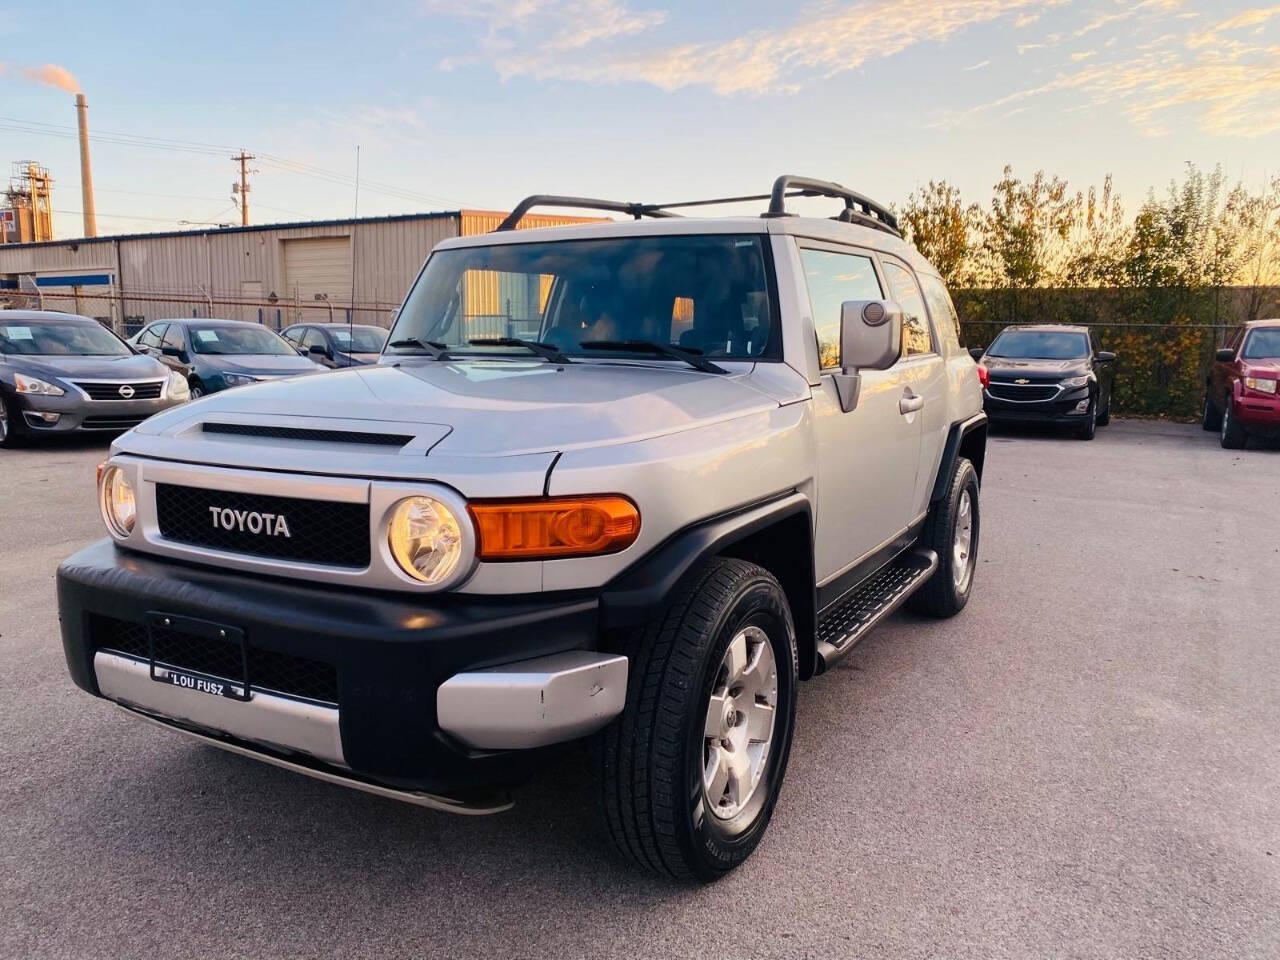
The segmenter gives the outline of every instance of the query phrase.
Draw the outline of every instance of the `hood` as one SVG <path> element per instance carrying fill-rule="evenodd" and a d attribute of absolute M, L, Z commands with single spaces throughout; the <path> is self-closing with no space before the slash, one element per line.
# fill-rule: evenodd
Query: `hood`
<path fill-rule="evenodd" d="M 1030 380 L 1050 380 L 1055 381 L 1072 376 L 1077 376 L 1089 373 L 1091 368 L 1090 361 L 1086 358 L 1063 360 L 1039 359 L 1017 359 L 988 356 L 983 356 L 982 363 L 992 376 L 998 379 L 1013 379 L 1024 377 Z"/>
<path fill-rule="evenodd" d="M 197 414 L 202 421 L 216 420 L 219 415 L 268 419 L 273 416 L 438 426 L 441 439 L 430 448 L 430 456 L 467 457 L 513 456 L 636 441 L 777 408 L 780 403 L 750 384 L 745 372 L 718 376 L 670 364 L 574 363 L 560 366 L 540 361 L 450 361 L 414 361 L 406 363 L 350 368 L 319 377 L 295 379 L 218 393 L 192 405 L 179 418 L 159 414 L 136 430 L 141 434 L 180 433 Z"/>
<path fill-rule="evenodd" d="M 277 376 L 318 371 L 322 367 L 309 359 L 298 355 L 242 355 L 196 354 L 192 359 L 198 368 L 255 376 Z"/>
<path fill-rule="evenodd" d="M 10 354 L 4 356 L 5 364 L 22 373 L 39 378 L 131 380 L 161 379 L 168 376 L 168 368 L 152 357 L 141 355 L 129 355 L 116 357 L 94 356 L 34 356 Z"/>
<path fill-rule="evenodd" d="M 1280 358 L 1260 358 L 1243 360 L 1244 375 L 1249 376 L 1261 375 L 1265 377 L 1271 377 L 1280 378 Z"/>

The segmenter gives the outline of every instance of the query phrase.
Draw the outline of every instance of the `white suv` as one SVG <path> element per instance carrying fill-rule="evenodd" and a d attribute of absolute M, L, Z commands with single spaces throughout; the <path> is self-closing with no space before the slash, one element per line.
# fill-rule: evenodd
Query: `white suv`
<path fill-rule="evenodd" d="M 58 573 L 66 661 L 78 686 L 172 729 L 323 779 L 457 813 L 495 812 L 510 804 L 505 791 L 544 765 L 564 743 L 591 737 L 604 816 L 617 845 L 643 865 L 680 877 L 713 880 L 743 861 L 761 839 L 781 788 L 793 733 L 797 683 L 823 673 L 904 600 L 940 618 L 959 612 L 973 587 L 986 430 L 978 370 L 958 340 L 955 314 L 939 274 L 902 239 L 888 210 L 834 183 L 782 176 L 762 218 L 684 219 L 665 206 L 532 196 L 493 234 L 445 241 L 433 251 L 400 310 L 380 364 L 223 393 L 155 417 L 119 439 L 99 475 L 100 504 L 111 537 L 67 559 Z M 526 210 L 553 203 L 628 213 L 635 221 L 516 231 Z M 835 197 L 843 206 L 832 220 L 789 216 L 785 201 L 796 195 Z"/>

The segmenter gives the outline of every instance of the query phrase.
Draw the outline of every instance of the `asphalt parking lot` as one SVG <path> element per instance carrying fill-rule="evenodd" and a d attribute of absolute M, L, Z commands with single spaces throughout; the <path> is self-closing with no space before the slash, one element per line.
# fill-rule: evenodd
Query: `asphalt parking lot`
<path fill-rule="evenodd" d="M 1091 443 L 1027 433 L 993 436 L 984 486 L 984 523 L 976 595 L 959 619 L 938 623 L 900 615 L 803 694 L 790 771 L 769 836 L 746 867 L 712 888 L 685 888 L 638 873 L 613 856 L 595 826 L 586 761 L 573 756 L 519 793 L 516 810 L 493 818 L 455 818 L 322 784 L 172 736 L 78 692 L 67 677 L 58 638 L 53 573 L 59 559 L 101 534 L 91 481 L 102 443 L 0 453 L 0 955 L 7 957 L 946 957 L 1277 957 L 1280 947 L 1280 449 L 1228 452 L 1195 426 L 1117 421 Z"/>

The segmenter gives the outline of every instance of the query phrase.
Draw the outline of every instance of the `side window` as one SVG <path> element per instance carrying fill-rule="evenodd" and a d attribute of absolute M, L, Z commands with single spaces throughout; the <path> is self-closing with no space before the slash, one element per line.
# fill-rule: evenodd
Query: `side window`
<path fill-rule="evenodd" d="M 820 366 L 824 369 L 840 366 L 840 325 L 841 305 L 847 301 L 880 299 L 884 296 L 871 259 L 867 256 L 823 250 L 802 248 L 800 254 L 808 287 L 813 320 L 817 337 Z"/>
<path fill-rule="evenodd" d="M 183 327 L 180 324 L 174 323 L 168 326 L 163 337 L 162 342 L 163 346 L 180 350 L 184 349 Z"/>
<path fill-rule="evenodd" d="M 952 301 L 942 281 L 934 276 L 926 274 L 920 277 L 927 304 L 940 338 L 955 350 L 961 348 L 962 342 L 959 332 L 959 320 Z"/>
<path fill-rule="evenodd" d="M 316 328 L 307 328 L 301 342 L 302 350 L 309 351 L 312 346 L 319 346 L 327 350 L 328 345 L 322 332 Z"/>
<path fill-rule="evenodd" d="M 280 335 L 292 345 L 296 347 L 299 345 L 300 338 L 305 328 L 295 327 L 284 330 Z"/>
<path fill-rule="evenodd" d="M 933 353 L 933 348 L 923 299 L 911 272 L 894 261 L 882 259 L 886 280 L 892 297 L 904 310 L 903 337 L 904 355 L 909 356 Z"/>
<path fill-rule="evenodd" d="M 137 341 L 139 346 L 156 349 L 160 348 L 162 335 L 166 327 L 166 324 L 154 324 L 142 332 L 139 336 Z"/>

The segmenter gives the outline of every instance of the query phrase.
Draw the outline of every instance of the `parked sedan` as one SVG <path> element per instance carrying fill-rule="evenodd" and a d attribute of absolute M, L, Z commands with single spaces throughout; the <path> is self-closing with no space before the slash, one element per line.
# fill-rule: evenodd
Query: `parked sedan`
<path fill-rule="evenodd" d="M 190 367 L 188 378 L 191 396 L 195 398 L 231 387 L 321 371 L 321 366 L 302 356 L 283 339 L 267 327 L 254 323 L 220 319 L 182 318 L 156 321 L 141 330 L 134 340 L 138 348 L 156 357 L 174 358 Z"/>
<path fill-rule="evenodd" d="M 1218 431 L 1223 448 L 1242 449 L 1251 435 L 1280 437 L 1280 318 L 1247 323 L 1230 332 L 1224 347 L 1218 351 L 1208 377 L 1203 419 L 1204 429 Z"/>
<path fill-rule="evenodd" d="M 985 411 L 992 422 L 1016 422 L 1066 426 L 1082 439 L 1093 440 L 1097 426 L 1106 425 L 1110 420 L 1115 354 L 1096 350 L 1088 327 L 1068 325 L 1028 325 L 1006 327 L 988 348 L 970 350 L 983 369 Z"/>
<path fill-rule="evenodd" d="M 378 361 L 387 340 L 388 331 L 377 326 L 334 323 L 310 323 L 291 326 L 280 334 L 303 355 L 327 367 L 334 368 L 372 364 Z"/>
<path fill-rule="evenodd" d="M 153 414 L 189 399 L 187 380 L 150 356 L 139 355 L 116 335 L 91 318 L 54 312 L 1 310 L 0 315 L 0 446 L 10 445 L 23 437 L 80 431 L 122 431 L 137 425 Z"/>

